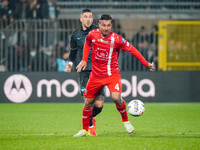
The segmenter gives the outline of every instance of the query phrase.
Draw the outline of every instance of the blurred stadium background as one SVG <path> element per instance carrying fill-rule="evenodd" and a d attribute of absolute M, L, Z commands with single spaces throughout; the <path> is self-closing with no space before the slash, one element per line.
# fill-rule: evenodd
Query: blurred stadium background
<path fill-rule="evenodd" d="M 200 136 L 199 125 L 200 111 L 199 107 L 200 97 L 200 6 L 200 0 L 78 0 L 0 0 L 0 121 L 0 150 L 25 149 L 96 149 L 153 149 L 158 150 L 163 149 L 200 150 Z M 79 19 L 81 9 L 90 8 L 94 13 L 94 20 L 95 24 L 102 13 L 109 13 L 114 17 L 113 30 L 121 35 L 136 47 L 148 61 L 156 63 L 156 70 L 152 72 L 147 71 L 136 59 L 127 53 L 121 52 L 119 60 L 122 78 L 122 84 L 123 88 L 122 95 L 127 104 L 133 99 L 141 99 L 145 104 L 145 113 L 140 117 L 129 117 L 135 128 L 135 132 L 130 135 L 125 132 L 119 116 L 107 90 L 103 112 L 97 118 L 97 137 L 82 138 L 75 140 L 72 136 L 81 128 L 81 115 L 83 100 L 80 94 L 77 80 L 78 76 L 74 68 L 71 74 L 64 72 L 57 72 L 58 60 L 69 51 L 69 39 L 72 32 L 81 26 Z"/>
<path fill-rule="evenodd" d="M 121 35 L 136 47 L 143 55 L 147 60 L 156 64 L 156 72 L 185 71 L 192 71 L 191 75 L 200 70 L 200 0 L 112 0 L 107 1 L 103 0 L 43 0 L 0 0 L 1 13 L 0 28 L 1 32 L 0 43 L 0 72 L 7 72 L 12 73 L 19 72 L 23 73 L 30 72 L 57 72 L 57 59 L 61 58 L 64 53 L 69 51 L 69 40 L 71 33 L 81 26 L 79 19 L 81 10 L 85 8 L 91 9 L 94 14 L 94 23 L 97 24 L 97 21 L 101 14 L 108 13 L 112 15 L 114 19 L 113 26 L 113 30 Z M 129 73 L 132 71 L 147 72 L 146 68 L 141 65 L 136 59 L 129 54 L 122 51 L 119 60 L 121 71 Z"/>

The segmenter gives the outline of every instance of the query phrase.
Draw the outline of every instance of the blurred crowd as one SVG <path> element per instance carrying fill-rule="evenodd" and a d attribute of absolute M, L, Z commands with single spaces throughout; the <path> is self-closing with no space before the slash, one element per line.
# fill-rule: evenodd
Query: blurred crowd
<path fill-rule="evenodd" d="M 57 39 L 56 30 L 58 25 L 56 21 L 60 10 L 57 4 L 57 0 L 0 0 L 0 23 L 1 35 L 1 39 L 8 39 L 2 43 L 6 43 L 7 43 L 8 47 L 7 64 L 7 71 L 25 71 L 29 70 L 36 71 L 52 70 L 51 66 L 46 66 L 50 63 L 45 61 L 49 60 L 46 55 L 44 56 L 47 52 L 51 51 L 51 56 L 53 57 L 52 51 L 59 48 L 59 55 L 61 59 L 65 57 L 64 61 L 69 58 L 65 55 L 67 47 L 63 50 L 58 47 L 58 43 Z M 42 22 L 42 24 L 37 24 L 35 27 L 34 24 L 29 24 L 27 20 L 32 20 L 37 19 L 47 20 L 47 22 Z M 56 65 L 56 57 L 53 61 L 54 65 L 54 70 L 63 68 L 59 65 L 66 65 L 66 62 L 63 64 L 63 62 L 58 60 Z M 28 29 L 42 29 L 41 31 L 34 32 L 30 31 L 27 32 Z M 6 56 L 6 52 L 2 50 L 1 58 Z M 12 29 L 17 29 L 12 32 L 7 28 L 9 24 Z M 47 28 L 52 31 L 43 32 L 43 29 L 47 29 Z M 16 25 L 15 21 L 20 19 L 20 23 Z M 31 40 L 35 38 L 37 39 L 37 41 Z M 66 38 L 63 39 L 65 43 Z"/>
<path fill-rule="evenodd" d="M 75 28 L 72 20 L 69 22 L 65 22 L 68 20 L 58 20 L 57 18 L 60 10 L 57 3 L 62 0 L 0 0 L 0 15 L 1 21 L 0 25 L 3 25 L 1 33 L 1 39 L 4 40 L 4 44 L 5 47 L 1 54 L 1 58 L 7 58 L 6 64 L 7 62 L 7 70 L 10 71 L 63 71 L 66 66 L 68 62 L 69 52 L 69 35 L 73 32 L 72 28 Z M 126 39 L 136 47 L 149 62 L 153 62 L 157 63 L 157 31 L 158 29 L 156 25 L 152 26 L 151 33 L 147 32 L 146 28 L 143 26 L 139 29 L 137 33 L 133 35 L 132 39 L 127 39 L 125 33 L 123 33 L 120 24 L 113 22 L 113 30 Z M 144 71 L 144 67 L 133 57 L 127 53 L 122 53 L 122 58 L 121 71 L 129 71 L 133 70 Z M 30 21 L 34 19 L 41 19 L 41 21 L 36 21 L 33 23 Z M 9 48 L 7 49 L 8 53 L 6 53 L 6 48 L 5 44 Z M 14 22 L 19 19 L 19 24 Z M 5 29 L 8 24 L 10 28 Z M 71 23 L 73 27 L 68 27 Z"/>
<path fill-rule="evenodd" d="M 155 68 L 157 71 L 158 55 L 158 27 L 155 23 L 154 25 L 152 25 L 151 29 L 146 29 L 146 27 L 145 26 L 141 26 L 141 28 L 133 35 L 131 39 L 127 39 L 134 47 L 138 49 L 148 62 L 154 62 L 155 64 Z M 147 70 L 135 57 L 130 54 L 125 53 L 127 52 L 122 51 L 122 65 L 121 70 L 125 71 L 130 70 L 128 71 L 134 70 L 141 71 L 145 71 Z M 126 35 L 123 33 L 121 32 L 117 33 L 121 35 L 125 38 L 126 38 Z"/>
<path fill-rule="evenodd" d="M 59 11 L 59 7 L 57 7 L 57 0 L 0 0 L 0 16 L 5 24 L 8 24 L 12 22 L 16 19 L 50 19 L 53 21 L 57 18 Z"/>

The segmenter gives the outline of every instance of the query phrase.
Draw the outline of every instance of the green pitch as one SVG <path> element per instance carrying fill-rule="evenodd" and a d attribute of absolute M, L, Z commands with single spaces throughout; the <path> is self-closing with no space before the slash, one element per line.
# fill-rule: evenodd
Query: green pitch
<path fill-rule="evenodd" d="M 19 150 L 50 150 L 52 149 L 69 150 L 130 150 L 137 149 L 154 150 L 166 149 L 167 150 L 200 150 L 200 103 L 145 103 L 145 107 L 146 109 L 143 115 L 139 117 L 134 117 L 129 115 L 129 119 L 135 128 L 134 134 L 127 134 L 125 129 L 121 121 L 120 113 L 116 109 L 114 103 L 105 103 L 102 113 L 96 117 L 97 123 L 97 137 L 84 137 L 74 138 L 73 135 L 79 131 L 82 127 L 81 123 L 82 109 L 83 104 L 67 104 L 69 103 L 55 104 L 0 104 L 0 150 L 10 150 L 14 149 Z"/>

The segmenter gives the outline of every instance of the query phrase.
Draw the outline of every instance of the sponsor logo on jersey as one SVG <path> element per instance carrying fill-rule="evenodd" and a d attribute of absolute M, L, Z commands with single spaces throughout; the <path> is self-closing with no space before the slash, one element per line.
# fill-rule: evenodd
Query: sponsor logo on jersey
<path fill-rule="evenodd" d="M 123 37 L 121 43 L 127 44 L 126 45 L 128 48 L 130 46 L 129 42 L 127 42 Z"/>
<path fill-rule="evenodd" d="M 104 40 L 101 38 L 97 40 L 104 43 L 109 43 L 109 42 Z"/>
<path fill-rule="evenodd" d="M 129 45 L 129 41 L 128 43 L 123 37 L 121 43 L 127 44 L 126 45 L 128 48 L 130 44 Z"/>
<path fill-rule="evenodd" d="M 124 43 L 125 43 L 125 39 L 123 37 L 121 42 Z"/>
<path fill-rule="evenodd" d="M 95 49 L 95 58 L 100 60 L 104 60 L 108 59 L 109 53 L 105 50 L 107 49 L 102 49 L 99 48 Z"/>
<path fill-rule="evenodd" d="M 127 46 L 129 47 L 129 42 L 127 42 Z"/>

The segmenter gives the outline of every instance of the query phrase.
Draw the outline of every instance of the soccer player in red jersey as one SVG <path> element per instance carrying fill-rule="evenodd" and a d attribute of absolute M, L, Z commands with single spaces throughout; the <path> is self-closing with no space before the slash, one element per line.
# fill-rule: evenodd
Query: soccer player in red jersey
<path fill-rule="evenodd" d="M 93 24 L 93 14 L 91 10 L 89 9 L 84 9 L 81 11 L 81 15 L 80 20 L 82 24 L 81 27 L 73 32 L 70 39 L 70 49 L 69 62 L 66 68 L 66 70 L 69 74 L 71 71 L 71 70 L 73 63 L 76 60 L 74 59 L 78 59 L 78 62 L 81 62 L 83 55 L 83 51 L 85 40 L 86 37 L 91 30 L 96 29 L 99 27 Z M 97 136 L 96 129 L 96 121 L 94 117 L 96 116 L 102 111 L 104 99 L 105 99 L 105 90 L 103 90 L 100 94 L 100 95 L 96 97 L 95 102 L 95 103 L 93 106 L 93 114 L 90 119 L 89 131 L 89 135 L 92 136 Z M 87 64 L 88 64 L 86 68 L 80 72 L 79 73 L 79 77 L 78 77 L 81 90 L 81 96 L 82 94 L 84 101 L 85 99 L 85 97 L 83 95 L 88 80 L 91 72 L 92 66 L 92 53 L 90 53 L 88 59 Z M 78 58 L 77 56 L 78 54 Z"/>
<path fill-rule="evenodd" d="M 83 55 L 82 61 L 78 64 L 77 68 L 77 72 L 79 72 L 83 69 L 84 70 L 87 66 L 87 61 L 90 50 L 91 44 L 93 48 L 92 51 L 92 70 L 89 81 L 88 81 L 84 95 L 86 98 L 83 108 L 82 117 L 82 129 L 78 133 L 73 136 L 76 137 L 86 136 L 88 133 L 89 123 L 92 112 L 92 107 L 95 101 L 95 97 L 99 95 L 105 85 L 107 86 L 110 91 L 112 99 L 116 105 L 117 109 L 121 115 L 124 126 L 128 133 L 132 133 L 134 131 L 134 127 L 133 127 L 128 119 L 125 101 L 121 98 L 122 87 L 120 69 L 118 64 L 118 60 L 120 49 L 128 52 L 135 56 L 139 61 L 151 71 L 155 70 L 154 69 L 154 64 L 147 62 L 137 49 L 135 48 L 121 36 L 111 31 L 112 25 L 112 17 L 107 14 L 103 14 L 99 20 L 99 29 L 95 29 L 91 31 L 86 37 L 84 46 Z"/>

